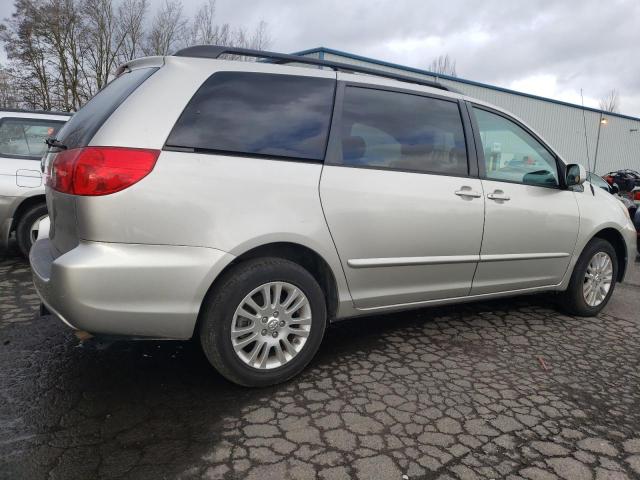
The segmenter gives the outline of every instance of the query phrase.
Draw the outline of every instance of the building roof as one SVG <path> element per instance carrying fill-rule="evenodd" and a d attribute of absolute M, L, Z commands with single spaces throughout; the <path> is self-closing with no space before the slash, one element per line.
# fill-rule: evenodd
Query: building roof
<path fill-rule="evenodd" d="M 602 114 L 602 115 L 613 116 L 636 121 L 640 121 L 640 118 L 618 113 L 610 112 L 590 107 L 584 107 L 580 105 L 522 92 L 475 81 L 432 72 L 425 70 L 384 61 L 366 57 L 346 52 L 324 47 L 318 47 L 293 53 L 296 55 L 307 55 L 317 53 L 322 56 L 325 53 L 336 55 L 346 58 L 370 63 L 382 66 L 419 74 L 426 75 L 461 83 L 529 98 L 561 105 Z"/>

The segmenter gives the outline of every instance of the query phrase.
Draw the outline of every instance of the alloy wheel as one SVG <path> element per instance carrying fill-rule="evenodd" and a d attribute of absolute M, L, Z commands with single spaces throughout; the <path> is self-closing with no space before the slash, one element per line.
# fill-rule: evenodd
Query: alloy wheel
<path fill-rule="evenodd" d="M 611 288 L 613 277 L 613 264 L 610 256 L 604 252 L 598 252 L 592 258 L 587 267 L 583 285 L 583 295 L 586 303 L 593 308 L 601 304 L 607 296 Z"/>
<path fill-rule="evenodd" d="M 235 310 L 231 328 L 231 340 L 235 353 L 246 365 L 258 369 L 271 369 L 280 367 L 291 361 L 303 348 L 310 334 L 312 322 L 311 306 L 307 297 L 297 286 L 286 282 L 276 281 L 261 285 L 246 295 Z"/>

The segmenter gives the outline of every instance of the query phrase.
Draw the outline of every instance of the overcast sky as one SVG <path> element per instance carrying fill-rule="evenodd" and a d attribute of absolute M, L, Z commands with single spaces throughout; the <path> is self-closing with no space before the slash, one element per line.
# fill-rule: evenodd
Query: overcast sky
<path fill-rule="evenodd" d="M 268 23 L 272 41 L 271 50 L 290 52 L 322 46 L 419 68 L 426 68 L 434 57 L 447 53 L 456 60 L 459 77 L 580 104 L 580 88 L 584 90 L 585 104 L 596 108 L 600 98 L 613 88 L 619 89 L 621 113 L 640 117 L 640 0 L 543 0 L 531 1 L 509 0 L 449 0 L 445 1 L 411 0 L 384 1 L 380 0 L 217 0 L 217 20 L 250 28 L 263 19 Z M 0 0 L 0 18 L 7 17 L 12 11 L 12 0 Z M 200 0 L 183 0 L 186 14 L 193 14 Z M 151 0 L 153 8 L 164 0 Z"/>

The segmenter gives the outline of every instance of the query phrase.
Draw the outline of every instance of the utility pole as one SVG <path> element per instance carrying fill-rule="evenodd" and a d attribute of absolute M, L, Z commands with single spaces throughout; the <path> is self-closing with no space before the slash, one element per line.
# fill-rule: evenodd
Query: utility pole
<path fill-rule="evenodd" d="M 595 150 L 593 169 L 593 170 L 592 174 L 596 172 L 596 168 L 597 160 L 599 145 L 601 130 L 602 125 L 606 125 L 609 121 L 604 117 L 603 116 L 603 112 L 600 112 L 600 119 L 598 127 L 597 138 Z"/>

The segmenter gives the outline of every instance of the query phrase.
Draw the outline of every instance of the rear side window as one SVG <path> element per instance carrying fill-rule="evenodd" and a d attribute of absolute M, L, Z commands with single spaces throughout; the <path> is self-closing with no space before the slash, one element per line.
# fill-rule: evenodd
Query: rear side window
<path fill-rule="evenodd" d="M 128 96 L 159 68 L 142 68 L 123 73 L 108 84 L 101 90 L 75 114 L 71 118 L 60 132 L 58 139 L 70 149 L 80 147 L 87 146 L 94 135 L 109 117 Z"/>
<path fill-rule="evenodd" d="M 468 171 L 467 153 L 462 120 L 457 102 L 396 92 L 357 87 L 347 87 L 345 91 L 342 118 L 342 149 L 341 164 L 346 165 L 453 175 L 466 175 Z"/>
<path fill-rule="evenodd" d="M 200 88 L 189 102 L 166 142 L 167 147 L 192 148 L 196 150 L 228 152 L 247 154 L 319 160 L 324 158 L 333 103 L 335 80 L 324 78 L 242 72 L 218 72 L 210 77 Z"/>
<path fill-rule="evenodd" d="M 44 142 L 47 137 L 54 136 L 64 123 L 61 121 L 23 118 L 2 118 L 0 121 L 0 156 L 15 158 L 33 159 L 37 160 L 41 158 L 47 148 Z"/>

